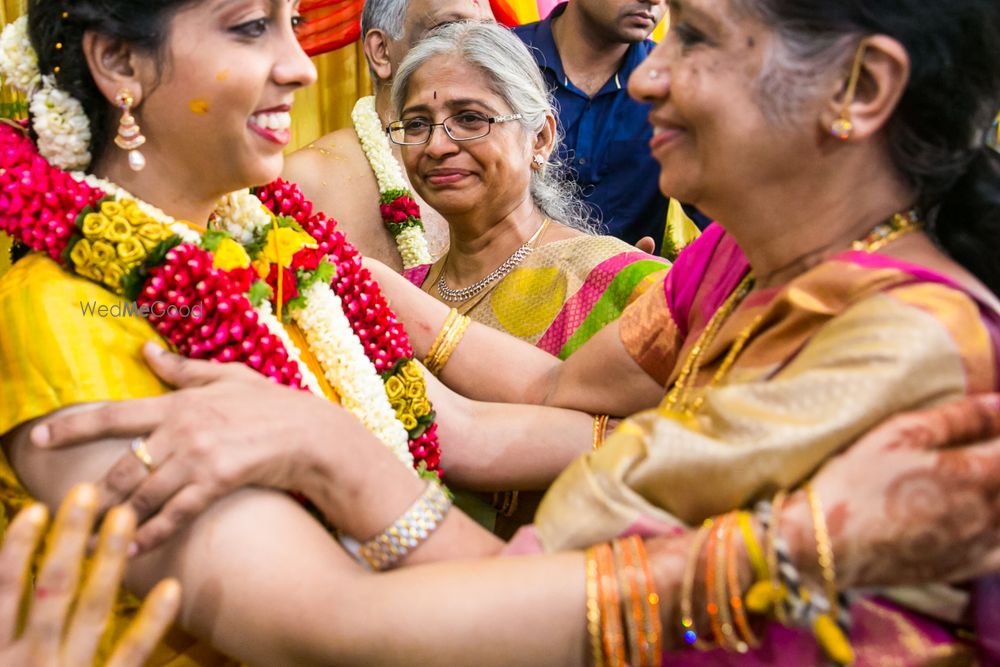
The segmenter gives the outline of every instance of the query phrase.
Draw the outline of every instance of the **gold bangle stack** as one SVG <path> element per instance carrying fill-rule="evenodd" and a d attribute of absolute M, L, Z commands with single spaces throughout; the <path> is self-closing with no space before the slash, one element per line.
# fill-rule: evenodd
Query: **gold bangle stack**
<path fill-rule="evenodd" d="M 451 309 L 445 322 L 437 336 L 431 348 L 423 362 L 426 368 L 435 376 L 439 375 L 457 347 L 471 322 L 471 318 L 460 314 L 456 309 Z"/>
<path fill-rule="evenodd" d="M 586 553 L 587 593 L 587 623 L 591 654 L 595 665 L 652 667 L 661 665 L 662 633 L 659 612 L 659 598 L 656 592 L 645 548 L 640 538 L 635 536 L 588 549 Z"/>
<path fill-rule="evenodd" d="M 493 495 L 493 506 L 501 516 L 509 518 L 513 516 L 518 509 L 519 495 L 519 491 L 508 491 L 504 492 L 495 492 Z"/>
<path fill-rule="evenodd" d="M 358 551 L 360 556 L 373 571 L 382 571 L 392 567 L 403 559 L 428 539 L 442 522 L 453 503 L 438 482 L 430 481 L 426 489 L 407 511 L 383 532 L 361 545 Z"/>
<path fill-rule="evenodd" d="M 722 516 L 706 519 L 692 540 L 681 584 L 680 616 L 682 644 L 702 651 L 716 648 L 743 653 L 759 646 L 759 640 L 751 626 L 749 611 L 757 611 L 748 604 L 753 588 L 759 585 L 770 588 L 770 573 L 749 512 L 733 512 Z M 709 621 L 703 635 L 697 631 L 694 600 L 695 585 L 702 562 L 704 569 L 704 617 Z M 744 540 L 756 583 L 740 576 L 737 541 L 740 537 Z M 743 593 L 749 587 L 751 592 Z"/>
<path fill-rule="evenodd" d="M 599 449 L 604 443 L 609 415 L 594 415 L 593 434 L 593 451 Z"/>

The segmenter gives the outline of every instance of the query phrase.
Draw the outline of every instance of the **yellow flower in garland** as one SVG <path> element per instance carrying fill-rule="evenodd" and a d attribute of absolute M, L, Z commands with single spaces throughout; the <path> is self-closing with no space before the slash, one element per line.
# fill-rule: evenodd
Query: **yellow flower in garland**
<path fill-rule="evenodd" d="M 89 264 L 91 256 L 91 243 L 86 239 L 82 239 L 74 245 L 70 254 L 70 258 L 74 265 L 78 267 L 82 267 Z"/>
<path fill-rule="evenodd" d="M 121 265 L 116 263 L 109 263 L 103 266 L 103 282 L 109 287 L 114 290 L 118 290 L 125 275 L 125 273 Z"/>
<path fill-rule="evenodd" d="M 394 375 L 385 381 L 385 389 L 388 397 L 393 405 L 393 408 L 396 408 L 396 403 L 401 401 L 404 397 L 406 390 L 406 388 L 403 382 L 399 377 Z"/>
<path fill-rule="evenodd" d="M 262 258 L 268 264 L 278 264 L 280 259 L 281 267 L 290 268 L 293 256 L 300 250 L 307 248 L 317 248 L 319 244 L 309 235 L 290 227 L 281 227 L 276 229 L 270 229 L 260 255 L 253 263 L 260 273 L 258 263 Z"/>
<path fill-rule="evenodd" d="M 115 258 L 117 254 L 114 246 L 102 240 L 93 242 L 91 249 L 91 260 L 96 266 L 101 267 Z"/>
<path fill-rule="evenodd" d="M 123 205 L 115 201 L 108 200 L 101 203 L 101 214 L 110 218 L 123 215 L 125 209 Z"/>
<path fill-rule="evenodd" d="M 402 376 L 407 382 L 409 384 L 423 381 L 423 374 L 418 363 L 412 359 L 400 368 Z"/>
<path fill-rule="evenodd" d="M 82 225 L 82 232 L 85 237 L 90 240 L 94 240 L 99 239 L 111 223 L 111 219 L 99 213 L 89 213 L 84 218 Z"/>
<path fill-rule="evenodd" d="M 116 216 L 111 218 L 110 223 L 104 234 L 105 239 L 114 243 L 121 243 L 131 238 L 132 234 L 132 226 L 127 219 L 121 216 Z"/>
<path fill-rule="evenodd" d="M 411 405 L 413 415 L 419 419 L 431 413 L 431 406 L 429 402 L 426 398 L 422 398 L 413 401 Z"/>
<path fill-rule="evenodd" d="M 229 271 L 239 268 L 246 268 L 250 266 L 251 260 L 245 249 L 239 243 L 232 239 L 226 238 L 221 241 L 215 251 L 213 263 L 214 268 Z"/>
<path fill-rule="evenodd" d="M 410 431 L 417 427 L 418 422 L 416 418 L 410 413 L 404 413 L 400 418 L 400 422 L 406 431 Z"/>
<path fill-rule="evenodd" d="M 117 251 L 118 259 L 124 264 L 130 264 L 137 263 L 143 260 L 147 253 L 145 246 L 139 238 L 132 236 L 117 244 Z"/>

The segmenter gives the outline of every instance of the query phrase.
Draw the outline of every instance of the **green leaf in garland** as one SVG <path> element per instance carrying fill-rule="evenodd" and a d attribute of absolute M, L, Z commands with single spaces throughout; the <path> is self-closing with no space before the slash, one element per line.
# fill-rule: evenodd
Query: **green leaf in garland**
<path fill-rule="evenodd" d="M 227 232 L 219 230 L 208 230 L 203 234 L 200 246 L 206 250 L 214 253 L 223 240 L 230 238 L 230 236 Z"/>
<path fill-rule="evenodd" d="M 318 267 L 314 272 L 315 276 L 315 280 L 323 284 L 330 284 L 336 276 L 337 270 L 335 265 L 330 261 L 329 256 L 324 256 Z"/>
<path fill-rule="evenodd" d="M 266 301 L 270 299 L 272 295 L 272 289 L 264 280 L 258 280 L 252 284 L 247 294 L 248 299 L 255 309 L 260 306 Z"/>
<path fill-rule="evenodd" d="M 380 204 L 389 204 L 401 197 L 411 197 L 411 192 L 408 190 L 388 190 L 380 194 Z"/>

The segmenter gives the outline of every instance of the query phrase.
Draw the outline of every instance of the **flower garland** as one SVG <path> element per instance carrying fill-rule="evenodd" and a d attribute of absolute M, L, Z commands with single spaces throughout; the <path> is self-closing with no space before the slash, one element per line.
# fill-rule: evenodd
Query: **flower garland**
<path fill-rule="evenodd" d="M 0 36 L 0 74 L 7 84 L 23 93 L 27 98 L 34 129 L 38 137 L 38 150 L 52 165 L 69 170 L 84 169 L 92 162 L 89 147 L 91 139 L 91 131 L 88 120 L 79 101 L 59 88 L 54 74 L 42 76 L 39 70 L 37 54 L 32 46 L 28 32 L 28 16 L 22 16 L 6 26 Z"/>
<path fill-rule="evenodd" d="M 396 241 L 405 269 L 428 264 L 432 261 L 429 252 L 419 206 L 414 199 L 392 150 L 375 107 L 375 97 L 370 96 L 359 99 L 352 112 L 354 126 L 365 154 L 376 177 L 380 194 L 380 215 Z"/>
<path fill-rule="evenodd" d="M 71 175 L 48 164 L 25 134 L 9 126 L 0 126 L 0 229 L 35 250 L 42 251 L 74 271 L 136 301 L 158 333 L 182 354 L 192 358 L 244 363 L 280 383 L 324 395 L 319 378 L 311 371 L 267 299 L 282 294 L 278 308 L 298 325 L 324 376 L 349 409 L 402 459 L 420 470 L 439 475 L 440 453 L 422 374 L 415 381 L 413 355 L 407 336 L 354 249 L 324 214 L 316 213 L 295 186 L 279 181 L 258 191 L 259 198 L 246 191 L 224 197 L 214 215 L 218 228 L 202 235 L 136 199 L 117 186 L 91 176 Z M 400 403 L 396 379 L 408 382 L 406 403 Z"/>

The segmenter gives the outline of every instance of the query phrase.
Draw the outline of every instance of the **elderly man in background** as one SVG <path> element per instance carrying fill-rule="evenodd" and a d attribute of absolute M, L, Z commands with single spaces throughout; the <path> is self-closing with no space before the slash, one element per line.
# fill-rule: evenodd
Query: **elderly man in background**
<path fill-rule="evenodd" d="M 354 126 L 338 130 L 316 140 L 287 158 L 283 177 L 296 183 L 317 208 L 338 221 L 341 228 L 365 256 L 380 260 L 398 271 L 415 262 L 404 262 L 400 248 L 404 248 L 382 219 L 380 183 L 395 181 L 408 190 L 409 182 L 399 163 L 399 147 L 389 143 L 382 129 L 392 121 L 389 92 L 398 66 L 414 44 L 437 26 L 460 20 L 493 20 L 488 0 L 366 0 L 361 19 L 364 52 L 374 84 L 374 98 L 362 98 L 354 111 Z M 426 254 L 419 263 L 442 256 L 448 247 L 448 226 L 442 217 L 415 194 L 408 194 L 419 206 L 425 234 L 414 231 L 418 242 L 426 242 Z M 392 172 L 378 177 L 372 164 L 380 164 Z"/>

